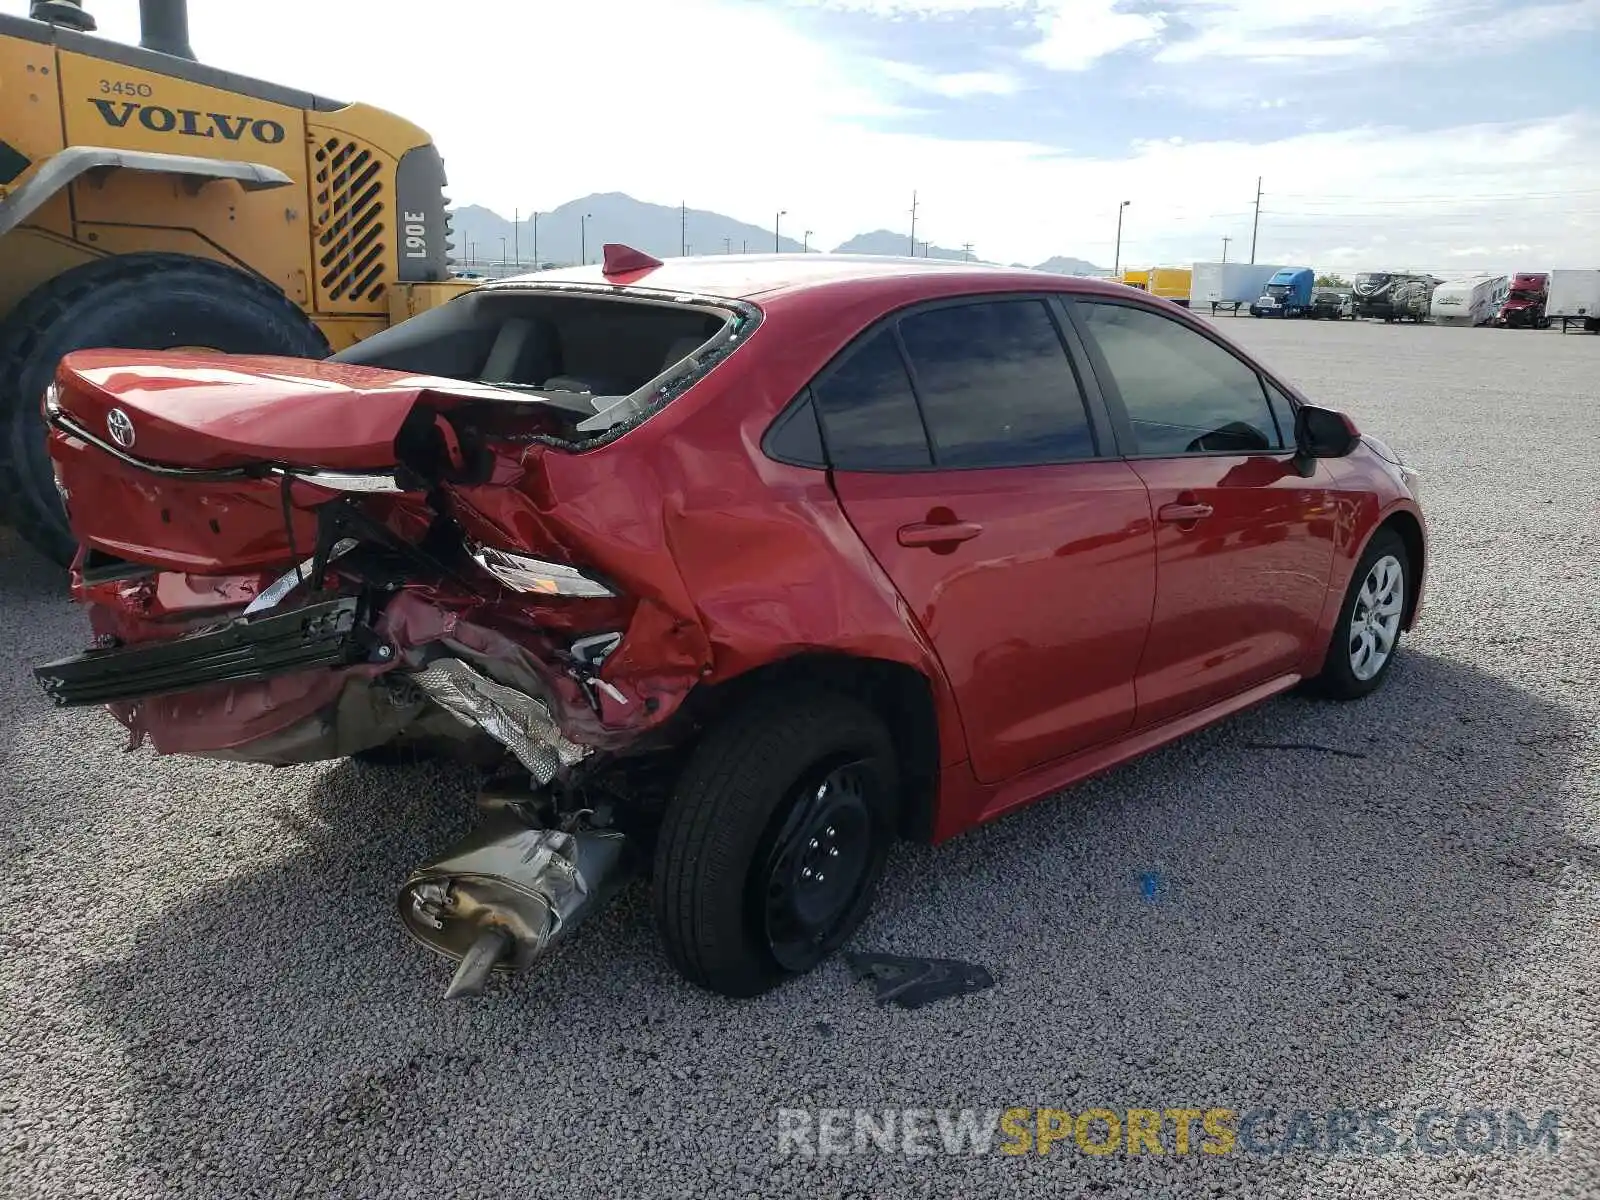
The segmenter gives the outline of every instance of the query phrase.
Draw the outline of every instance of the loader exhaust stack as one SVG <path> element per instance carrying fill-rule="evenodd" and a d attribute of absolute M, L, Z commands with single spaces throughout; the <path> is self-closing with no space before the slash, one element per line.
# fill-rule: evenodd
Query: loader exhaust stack
<path fill-rule="evenodd" d="M 141 48 L 192 61 L 197 59 L 189 43 L 187 0 L 140 0 Z"/>
<path fill-rule="evenodd" d="M 609 898 L 621 880 L 624 837 L 620 833 L 577 826 L 569 830 L 532 827 L 509 811 L 487 822 L 437 862 L 413 872 L 400 893 L 399 910 L 406 929 L 419 942 L 460 963 L 446 993 L 446 999 L 481 994 L 494 971 L 519 972 L 547 955 L 578 923 Z"/>

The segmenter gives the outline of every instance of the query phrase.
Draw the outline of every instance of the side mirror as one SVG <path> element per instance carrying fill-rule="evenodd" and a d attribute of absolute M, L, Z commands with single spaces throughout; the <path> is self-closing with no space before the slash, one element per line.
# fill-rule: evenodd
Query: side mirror
<path fill-rule="evenodd" d="M 1303 459 L 1342 458 L 1353 452 L 1360 439 L 1359 429 L 1348 415 L 1341 412 L 1303 404 L 1297 410 L 1295 422 L 1295 438 L 1297 455 Z"/>

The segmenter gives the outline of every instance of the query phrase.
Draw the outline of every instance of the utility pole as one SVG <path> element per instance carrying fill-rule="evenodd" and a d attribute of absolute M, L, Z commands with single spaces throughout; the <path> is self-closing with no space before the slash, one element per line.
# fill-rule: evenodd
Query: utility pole
<path fill-rule="evenodd" d="M 809 242 L 809 238 L 814 231 L 809 230 L 805 230 L 803 235 L 802 246 L 802 253 L 808 253 Z"/>
<path fill-rule="evenodd" d="M 538 247 L 538 222 L 540 214 L 536 209 L 532 215 L 533 255 L 535 271 L 540 269 Z"/>
<path fill-rule="evenodd" d="M 963 256 L 963 261 L 971 261 L 974 244 L 969 241 L 962 244 Z"/>
<path fill-rule="evenodd" d="M 748 252 L 748 240 L 743 238 L 742 243 L 742 253 L 747 254 Z"/>
<path fill-rule="evenodd" d="M 1233 239 L 1227 235 L 1222 238 L 1222 257 L 1221 261 L 1226 264 L 1228 260 L 1228 246 Z"/>
<path fill-rule="evenodd" d="M 1116 277 L 1120 275 L 1120 246 L 1122 233 L 1123 215 L 1126 208 L 1131 204 L 1131 200 L 1123 200 L 1119 207 L 1118 214 L 1113 276 Z"/>
<path fill-rule="evenodd" d="M 914 189 L 912 197 L 912 202 L 910 211 L 911 227 L 910 233 L 911 253 L 914 258 L 917 244 L 916 233 L 916 222 L 918 206 L 917 193 Z"/>
<path fill-rule="evenodd" d="M 725 250 L 725 254 L 731 255 L 731 237 L 724 237 Z"/>
<path fill-rule="evenodd" d="M 585 213 L 580 216 L 580 253 L 581 265 L 586 265 L 587 261 L 586 248 L 586 230 L 587 220 L 591 218 L 592 214 Z"/>
<path fill-rule="evenodd" d="M 520 265 L 520 209 L 514 209 L 513 237 L 514 257 L 516 262 Z"/>
<path fill-rule="evenodd" d="M 501 235 L 500 240 L 502 253 L 501 254 L 501 266 L 504 267 L 506 260 L 506 247 L 507 239 Z"/>
<path fill-rule="evenodd" d="M 1254 220 L 1253 222 L 1250 263 L 1254 264 L 1256 260 L 1257 236 L 1259 226 L 1260 206 L 1262 194 L 1262 177 L 1258 177 L 1258 183 L 1255 201 Z"/>
<path fill-rule="evenodd" d="M 680 202 L 680 232 L 681 254 L 686 258 L 688 254 L 688 248 L 686 228 L 686 202 Z"/>

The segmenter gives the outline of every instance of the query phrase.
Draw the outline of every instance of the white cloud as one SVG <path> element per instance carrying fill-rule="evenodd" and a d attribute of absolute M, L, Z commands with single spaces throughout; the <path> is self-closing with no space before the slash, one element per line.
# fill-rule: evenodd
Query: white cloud
<path fill-rule="evenodd" d="M 884 18 L 905 17 L 939 17 L 994 10 L 1027 9 L 1034 0 L 782 0 L 792 7 L 856 13 Z"/>
<path fill-rule="evenodd" d="M 1216 253 L 1225 234 L 1247 247 L 1255 177 L 1266 175 L 1260 256 L 1355 266 L 1363 255 L 1426 266 L 1456 246 L 1525 244 L 1532 263 L 1600 260 L 1600 117 L 1592 114 L 1415 133 L 1383 129 L 1309 133 L 1268 143 L 1150 141 L 1117 159 L 1087 158 L 1024 140 L 958 141 L 884 130 L 882 117 L 900 112 L 908 81 L 873 73 L 842 49 L 797 34 L 781 10 L 728 0 L 610 0 L 603 23 L 576 5 L 539 4 L 536 20 L 524 0 L 476 0 L 469 25 L 484 39 L 475 57 L 464 16 L 445 46 L 434 36 L 436 3 L 419 0 L 279 0 L 272 23 L 240 23 L 228 0 L 191 0 L 193 43 L 203 59 L 229 69 L 387 108 L 429 129 L 446 156 L 454 198 L 504 211 L 548 209 L 589 192 L 622 191 L 659 204 L 686 202 L 762 224 L 780 207 L 829 246 L 873 227 L 905 228 L 912 189 L 920 193 L 919 233 L 947 246 L 971 240 L 982 257 L 1032 262 L 1060 252 L 1110 262 L 1118 199 L 1131 198 L 1124 238 L 1124 261 L 1182 261 Z M 107 33 L 136 37 L 129 6 L 100 6 Z M 305 54 L 303 30 L 312 29 L 340 53 Z M 1506 197 L 1490 202 L 1451 200 L 1451 196 Z"/>
<path fill-rule="evenodd" d="M 1510 8 L 1484 0 L 1369 0 L 1361 5 L 1342 0 L 1188 0 L 1172 8 L 1173 15 L 1195 30 L 1195 36 L 1167 43 L 1156 56 L 1156 62 L 1174 64 L 1210 59 L 1240 59 L 1258 62 L 1358 60 L 1365 63 L 1388 58 L 1452 56 L 1475 50 L 1504 47 L 1596 27 L 1600 22 L 1600 0 L 1546 0 Z"/>
<path fill-rule="evenodd" d="M 885 77 L 902 83 L 913 90 L 927 92 L 954 99 L 961 99 L 987 95 L 1013 95 L 1021 89 L 1021 82 L 1014 74 L 1002 71 L 980 71 L 949 73 L 937 73 L 906 63 L 883 61 L 876 65 Z"/>
<path fill-rule="evenodd" d="M 1026 52 L 1029 58 L 1051 68 L 1061 70 L 1085 70 L 1105 55 L 1150 41 L 1161 33 L 1165 23 L 1160 17 L 1120 11 L 1118 0 L 1047 0 L 1037 18 L 1041 38 Z"/>

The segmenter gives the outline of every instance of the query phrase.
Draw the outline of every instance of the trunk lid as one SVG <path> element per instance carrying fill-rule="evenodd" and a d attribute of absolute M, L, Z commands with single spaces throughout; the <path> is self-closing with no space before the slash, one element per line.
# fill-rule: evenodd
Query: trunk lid
<path fill-rule="evenodd" d="M 222 356 L 199 353 L 89 350 L 67 356 L 58 379 L 57 403 L 63 416 L 89 438 L 113 445 L 120 453 L 153 465 L 223 471 L 263 463 L 346 471 L 381 470 L 395 466 L 394 442 L 401 426 L 424 391 L 469 396 L 497 391 L 483 386 L 366 366 L 267 356 Z"/>

